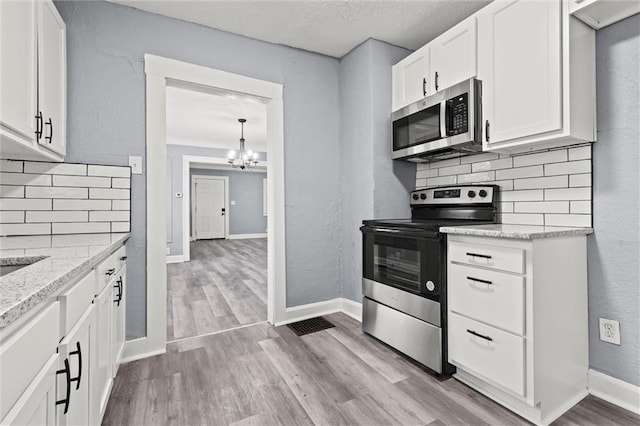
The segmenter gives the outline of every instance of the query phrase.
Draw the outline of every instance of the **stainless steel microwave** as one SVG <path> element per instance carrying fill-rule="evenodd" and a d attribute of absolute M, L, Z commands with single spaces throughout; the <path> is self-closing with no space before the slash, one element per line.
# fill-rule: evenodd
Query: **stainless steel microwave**
<path fill-rule="evenodd" d="M 450 87 L 392 113 L 391 115 L 393 139 L 393 147 L 392 158 L 414 161 L 426 161 L 454 157 L 479 152 L 482 148 L 482 84 L 480 80 L 473 78 Z"/>

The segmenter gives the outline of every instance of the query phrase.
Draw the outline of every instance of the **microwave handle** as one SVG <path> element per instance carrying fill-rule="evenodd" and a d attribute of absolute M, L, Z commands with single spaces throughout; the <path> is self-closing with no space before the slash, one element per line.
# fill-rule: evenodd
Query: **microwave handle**
<path fill-rule="evenodd" d="M 440 104 L 440 135 L 442 139 L 447 138 L 447 122 L 448 124 L 447 113 L 446 100 L 443 100 Z"/>

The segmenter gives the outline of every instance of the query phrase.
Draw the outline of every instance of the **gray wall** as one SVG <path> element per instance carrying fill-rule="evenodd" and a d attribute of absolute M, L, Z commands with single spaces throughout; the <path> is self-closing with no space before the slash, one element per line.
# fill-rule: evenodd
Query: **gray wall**
<path fill-rule="evenodd" d="M 246 234 L 263 234 L 267 232 L 267 217 L 263 213 L 263 180 L 267 177 L 266 173 L 246 171 L 235 171 L 204 169 L 191 169 L 190 174 L 191 178 L 195 175 L 218 176 L 224 176 L 229 177 L 229 198 L 230 202 L 235 201 L 235 205 L 229 205 L 229 231 L 231 235 Z"/>
<path fill-rule="evenodd" d="M 57 1 L 57 6 L 66 24 L 68 63 L 68 162 L 128 165 L 128 155 L 145 155 L 145 83 L 143 55 L 149 53 L 223 70 L 284 85 L 286 238 L 287 307 L 335 298 L 339 294 L 340 282 L 338 268 L 340 253 L 336 248 L 339 244 L 339 174 L 338 166 L 340 110 L 338 92 L 338 63 L 336 59 L 279 45 L 275 45 L 110 3 Z M 146 335 L 145 182 L 146 175 L 132 176 L 132 235 L 128 245 L 130 260 L 128 272 L 127 339 Z"/>
<path fill-rule="evenodd" d="M 596 37 L 598 140 L 593 147 L 594 233 L 588 240 L 590 363 L 592 368 L 638 386 L 640 385 L 640 282 L 639 278 L 640 244 L 639 211 L 640 129 L 639 88 L 640 18 L 639 14 L 598 31 Z M 620 320 L 621 346 L 616 346 L 599 340 L 598 317 Z"/>
<path fill-rule="evenodd" d="M 167 215 L 167 246 L 170 250 L 170 255 L 174 256 L 183 255 L 183 230 L 182 223 L 183 217 L 182 202 L 183 198 L 175 198 L 176 192 L 183 192 L 183 156 L 198 156 L 207 157 L 226 158 L 228 150 L 216 148 L 209 148 L 179 145 L 167 145 Z M 232 234 L 249 233 L 264 233 L 266 228 L 266 217 L 262 216 L 262 204 L 260 204 L 260 214 L 262 218 L 259 224 L 255 223 L 255 229 L 262 229 L 261 231 L 245 232 L 234 232 L 234 229 L 238 230 L 243 228 L 239 222 L 230 220 L 230 231 Z M 259 152 L 260 158 L 266 160 L 268 156 L 263 152 Z M 265 175 L 261 174 L 260 181 Z M 262 187 L 260 182 L 260 191 L 262 191 Z"/>
<path fill-rule="evenodd" d="M 411 52 L 371 39 L 355 48 L 340 60 L 340 101 L 342 109 L 340 163 L 341 180 L 345 183 L 341 190 L 342 262 L 342 296 L 357 301 L 361 301 L 362 251 L 360 228 L 364 219 L 391 217 L 410 217 L 408 192 L 415 187 L 415 167 L 413 163 L 393 162 L 390 157 L 391 66 Z"/>

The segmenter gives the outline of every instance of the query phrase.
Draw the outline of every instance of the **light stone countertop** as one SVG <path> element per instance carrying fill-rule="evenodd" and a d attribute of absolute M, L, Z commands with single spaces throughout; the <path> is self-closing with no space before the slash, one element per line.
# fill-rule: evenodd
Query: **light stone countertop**
<path fill-rule="evenodd" d="M 439 228 L 439 232 L 450 234 L 472 236 L 503 238 L 527 240 L 547 238 L 555 238 L 593 234 L 593 228 L 582 228 L 522 225 L 496 224 L 487 224 L 485 225 L 448 226 Z"/>
<path fill-rule="evenodd" d="M 46 235 L 11 237 L 0 237 L 0 266 L 30 264 L 20 269 L 0 277 L 0 330 L 5 329 L 24 314 L 71 281 L 87 273 L 127 241 L 129 233 L 107 234 Z"/>

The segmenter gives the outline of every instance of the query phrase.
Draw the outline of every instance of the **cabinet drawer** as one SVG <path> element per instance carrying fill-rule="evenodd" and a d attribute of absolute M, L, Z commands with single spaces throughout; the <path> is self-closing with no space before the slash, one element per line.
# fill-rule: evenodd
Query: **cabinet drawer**
<path fill-rule="evenodd" d="M 56 353 L 56 349 L 60 336 L 60 310 L 59 302 L 54 302 L 5 341 L 0 344 L 0 402 L 0 419 L 4 417 L 47 362 Z"/>
<path fill-rule="evenodd" d="M 114 257 L 115 257 L 116 267 L 118 270 L 125 265 L 127 257 L 126 252 L 126 248 L 127 247 L 123 246 L 115 252 Z"/>
<path fill-rule="evenodd" d="M 449 361 L 453 364 L 470 373 L 475 373 L 521 396 L 525 396 L 524 342 L 523 338 L 480 323 L 453 313 L 449 314 Z"/>
<path fill-rule="evenodd" d="M 525 273 L 524 260 L 524 253 L 523 249 L 475 244 L 471 244 L 455 242 L 451 242 L 448 246 L 449 260 L 461 263 L 517 273 Z"/>
<path fill-rule="evenodd" d="M 85 311 L 90 305 L 95 295 L 96 285 L 96 277 L 93 271 L 83 278 L 69 290 L 58 297 L 60 302 L 62 335 L 66 336 L 80 318 Z"/>
<path fill-rule="evenodd" d="M 449 305 L 451 311 L 476 319 L 521 335 L 524 334 L 524 277 L 472 267 L 455 264 L 450 264 L 448 281 Z"/>
<path fill-rule="evenodd" d="M 113 253 L 99 265 L 96 269 L 97 279 L 97 286 L 95 290 L 95 295 L 99 294 L 105 287 L 115 276 L 116 271 L 119 269 L 119 263 L 117 260 L 115 253 Z"/>

